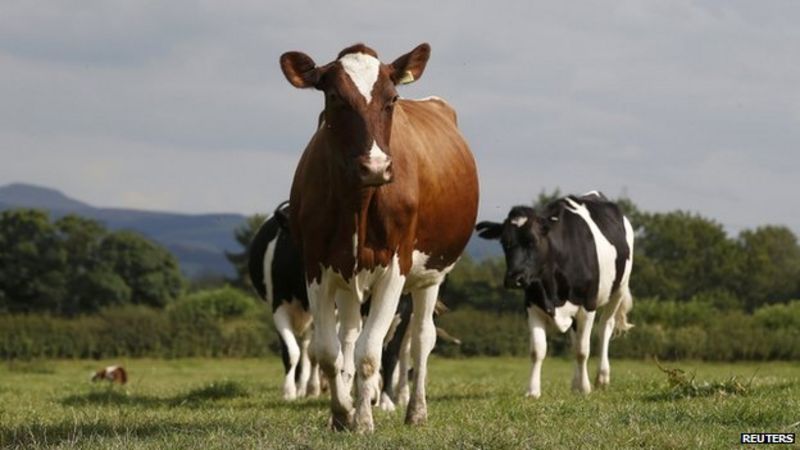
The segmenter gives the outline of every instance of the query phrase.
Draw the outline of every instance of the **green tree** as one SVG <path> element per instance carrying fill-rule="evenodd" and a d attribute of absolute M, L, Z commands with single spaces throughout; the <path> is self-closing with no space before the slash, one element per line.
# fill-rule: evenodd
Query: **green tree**
<path fill-rule="evenodd" d="M 133 231 L 119 231 L 109 234 L 102 242 L 99 249 L 99 258 L 108 266 L 109 270 L 125 281 L 130 289 L 130 298 L 132 303 L 141 304 L 157 307 L 162 307 L 181 294 L 183 287 L 183 280 L 177 261 L 174 256 L 165 249 Z M 103 287 L 116 291 L 120 286 L 109 276 L 104 279 Z"/>
<path fill-rule="evenodd" d="M 225 256 L 234 267 L 236 272 L 235 279 L 231 280 L 234 285 L 240 288 L 247 289 L 253 288 L 250 278 L 248 268 L 249 253 L 248 252 L 249 246 L 253 238 L 268 216 L 260 214 L 256 214 L 247 218 L 245 222 L 235 229 L 234 236 L 237 242 L 242 246 L 243 250 L 238 253 L 226 252 Z"/>
<path fill-rule="evenodd" d="M 441 295 L 447 306 L 451 308 L 458 308 L 466 306 L 481 310 L 500 311 L 519 311 L 524 308 L 522 291 L 504 289 L 503 284 L 505 273 L 505 262 L 502 257 L 490 258 L 477 262 L 465 253 L 448 276 Z"/>
<path fill-rule="evenodd" d="M 740 286 L 740 294 L 745 301 L 746 306 L 751 310 L 766 303 L 774 303 L 800 297 L 800 249 L 798 245 L 797 238 L 791 230 L 782 226 L 763 226 L 753 230 L 746 230 L 741 232 L 738 241 L 745 255 L 744 261 L 743 276 L 739 278 Z"/>
<path fill-rule="evenodd" d="M 737 289 L 737 280 L 740 275 L 744 255 L 739 246 L 727 236 L 721 224 L 696 214 L 681 211 L 667 213 L 641 214 L 640 227 L 635 245 L 634 272 L 631 278 L 632 290 L 638 295 L 683 300 L 687 300 L 701 293 L 735 293 Z"/>
<path fill-rule="evenodd" d="M 544 207 L 556 200 L 561 198 L 565 196 L 561 192 L 560 188 L 555 188 L 549 193 L 544 189 L 542 189 L 536 198 L 532 201 L 532 205 L 535 209 L 540 210 Z"/>
<path fill-rule="evenodd" d="M 66 274 L 67 254 L 57 234 L 55 227 L 50 223 L 48 213 L 40 210 L 8 210 L 0 213 L 0 310 L 11 312 L 27 312 L 39 310 L 48 310 L 60 313 L 64 310 L 67 297 L 67 279 Z"/>
<path fill-rule="evenodd" d="M 54 225 L 58 232 L 61 244 L 66 252 L 67 264 L 64 272 L 68 282 L 68 297 L 60 314 L 72 315 L 82 312 L 93 312 L 106 305 L 124 303 L 130 300 L 131 290 L 120 276 L 114 273 L 106 262 L 101 259 L 99 250 L 102 242 L 108 235 L 107 231 L 99 222 L 71 214 L 56 221 Z"/>

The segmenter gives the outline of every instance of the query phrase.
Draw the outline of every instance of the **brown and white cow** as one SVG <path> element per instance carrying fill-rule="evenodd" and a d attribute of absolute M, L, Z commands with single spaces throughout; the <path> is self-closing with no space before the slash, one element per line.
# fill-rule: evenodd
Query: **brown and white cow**
<path fill-rule="evenodd" d="M 126 384 L 128 377 L 126 370 L 122 366 L 112 365 L 113 366 L 108 366 L 93 373 L 91 380 L 92 382 L 103 380 L 109 381 L 111 383 L 117 383 L 121 385 Z"/>
<path fill-rule="evenodd" d="M 388 65 L 380 62 L 375 51 L 360 43 L 342 50 L 335 61 L 318 67 L 310 57 L 300 52 L 287 52 L 279 60 L 286 79 L 297 88 L 314 88 L 325 93 L 325 106 L 320 126 L 309 142 L 297 167 L 291 191 L 291 233 L 302 249 L 308 294 L 315 326 L 314 339 L 320 366 L 331 382 L 332 427 L 371 431 L 374 427 L 370 400 L 377 394 L 382 345 L 395 313 L 402 291 L 411 292 L 415 314 L 411 324 L 411 349 L 414 368 L 413 388 L 406 415 L 406 423 L 421 424 L 427 419 L 425 391 L 427 359 L 437 337 L 432 317 L 439 287 L 465 247 L 476 219 L 478 200 L 478 182 L 474 158 L 457 128 L 455 111 L 442 99 L 406 100 L 398 97 L 396 86 L 420 79 L 430 54 L 429 44 L 422 44 Z M 371 294 L 373 303 L 361 330 L 359 305 Z M 353 380 L 357 392 L 354 406 L 351 394 Z M 337 340 L 337 311 L 340 329 Z"/>

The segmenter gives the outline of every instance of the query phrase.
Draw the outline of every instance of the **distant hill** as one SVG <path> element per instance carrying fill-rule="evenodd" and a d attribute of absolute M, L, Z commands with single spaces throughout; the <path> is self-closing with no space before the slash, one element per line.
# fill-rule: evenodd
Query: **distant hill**
<path fill-rule="evenodd" d="M 201 275 L 215 275 L 234 276 L 234 269 L 224 256 L 225 252 L 241 252 L 241 248 L 234 238 L 234 230 L 245 222 L 246 216 L 239 214 L 186 214 L 115 208 L 99 208 L 69 197 L 56 189 L 21 183 L 15 183 L 0 187 L 0 210 L 19 208 L 36 208 L 49 210 L 52 216 L 56 218 L 71 213 L 98 220 L 111 230 L 127 229 L 139 232 L 164 246 L 176 256 L 184 273 L 191 278 Z M 496 243 L 473 237 L 467 248 L 467 252 L 476 259 L 500 255 L 500 246 Z"/>
<path fill-rule="evenodd" d="M 21 183 L 16 183 L 0 187 L 0 210 L 15 208 L 33 208 L 46 209 L 56 218 L 72 213 L 97 220 L 112 230 L 119 230 L 123 229 L 137 231 L 163 245 L 177 257 L 184 273 L 190 277 L 207 274 L 233 276 L 234 272 L 231 265 L 224 256 L 225 251 L 240 252 L 241 248 L 233 237 L 234 229 L 245 222 L 246 216 L 239 214 L 187 214 L 111 208 L 99 208 L 71 198 L 54 189 Z"/>

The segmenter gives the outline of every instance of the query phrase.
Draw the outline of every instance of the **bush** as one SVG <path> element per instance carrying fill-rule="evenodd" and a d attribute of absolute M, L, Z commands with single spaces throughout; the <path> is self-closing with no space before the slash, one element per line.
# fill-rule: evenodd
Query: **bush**
<path fill-rule="evenodd" d="M 60 358 L 111 358 L 125 356 L 135 357 L 260 356 L 280 351 L 269 311 L 247 295 L 229 287 L 187 297 L 165 310 L 139 305 L 129 305 L 106 308 L 96 315 L 76 317 L 71 319 L 46 315 L 0 315 L 0 359 Z"/>
<path fill-rule="evenodd" d="M 224 319 L 244 316 L 263 306 L 257 300 L 241 291 L 230 286 L 226 286 L 218 289 L 199 291 L 180 299 L 169 307 L 170 312 L 181 310 L 179 314 L 204 315 L 217 319 Z"/>
<path fill-rule="evenodd" d="M 0 315 L 0 358 L 10 360 L 29 360 L 43 358 L 185 357 L 204 356 L 252 357 L 279 354 L 279 346 L 270 311 L 257 301 L 232 288 L 222 288 L 185 297 L 165 310 L 133 305 L 110 307 L 95 315 L 67 318 L 44 315 Z M 636 301 L 630 316 L 636 326 L 623 336 L 613 339 L 610 350 L 612 357 L 676 359 L 685 358 L 726 361 L 739 360 L 800 360 L 800 301 L 765 306 L 748 315 L 742 310 L 716 308 L 711 301 L 681 303 L 646 299 Z M 451 357 L 514 355 L 527 357 L 529 336 L 525 313 L 490 312 L 463 307 L 437 318 L 435 323 L 463 341 L 460 346 L 442 343 L 435 348 L 438 354 Z M 548 355 L 571 355 L 568 336 L 549 330 L 548 335 Z M 596 326 L 592 352 L 596 356 L 599 343 Z"/>

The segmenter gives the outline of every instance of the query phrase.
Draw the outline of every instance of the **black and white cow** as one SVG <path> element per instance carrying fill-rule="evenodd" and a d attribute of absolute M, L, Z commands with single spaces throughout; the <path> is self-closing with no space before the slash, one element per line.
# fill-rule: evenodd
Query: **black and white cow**
<path fill-rule="evenodd" d="M 569 196 L 556 200 L 539 211 L 525 206 L 515 206 L 503 223 L 483 222 L 476 225 L 480 237 L 500 240 L 506 257 L 505 287 L 524 289 L 528 314 L 532 367 L 527 395 L 536 398 L 541 395 L 540 372 L 547 348 L 546 327 L 553 324 L 561 333 L 570 329 L 577 365 L 572 384 L 573 389 L 583 393 L 591 392 L 587 368 L 590 346 L 590 337 L 596 311 L 600 311 L 600 360 L 596 383 L 598 387 L 605 387 L 610 381 L 610 368 L 608 356 L 609 342 L 614 331 L 623 332 L 634 326 L 627 322 L 627 314 L 632 307 L 632 297 L 629 289 L 634 239 L 632 226 L 618 206 L 595 190 L 580 197 Z"/>
<path fill-rule="evenodd" d="M 249 247 L 249 271 L 252 283 L 261 298 L 271 304 L 275 326 L 279 337 L 285 372 L 283 395 L 285 399 L 292 400 L 299 396 L 316 396 L 320 393 L 319 370 L 315 360 L 310 353 L 312 317 L 310 313 L 301 256 L 288 231 L 288 201 L 277 207 L 273 215 L 263 223 L 255 235 Z"/>
<path fill-rule="evenodd" d="M 280 342 L 285 371 L 284 398 L 290 400 L 303 395 L 315 396 L 319 394 L 319 370 L 310 348 L 312 319 L 309 310 L 301 256 L 289 233 L 288 222 L 289 209 L 288 202 L 282 202 L 269 219 L 265 221 L 254 236 L 249 249 L 249 269 L 251 280 L 260 297 L 272 304 L 273 315 Z M 412 313 L 412 302 L 408 295 L 404 295 L 398 306 L 394 321 L 385 339 L 381 368 L 383 383 L 380 405 L 383 410 L 394 410 L 396 403 L 403 405 L 409 403 L 408 378 L 400 375 L 408 373 L 410 366 L 408 328 Z M 437 335 L 450 342 L 461 344 L 458 340 L 437 327 Z M 369 301 L 362 306 L 362 316 L 366 316 L 369 309 Z M 444 311 L 444 305 L 437 306 L 436 311 Z"/>

